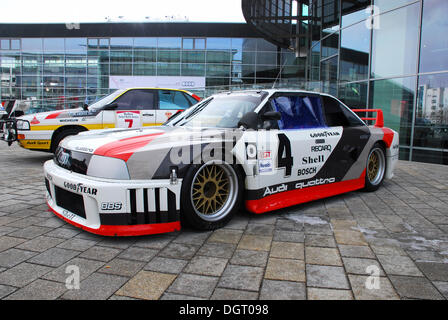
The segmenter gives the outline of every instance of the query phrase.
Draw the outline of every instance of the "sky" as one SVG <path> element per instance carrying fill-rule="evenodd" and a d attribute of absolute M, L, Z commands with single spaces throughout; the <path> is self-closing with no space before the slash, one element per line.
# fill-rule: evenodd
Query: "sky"
<path fill-rule="evenodd" d="M 241 0 L 124 0 L 75 0 L 71 1 L 63 0 L 0 0 L 0 6 L 1 10 L 0 23 L 75 23 L 98 22 L 120 22 L 166 21 L 167 17 L 174 17 L 174 21 L 185 20 L 185 16 L 191 22 L 245 22 L 241 9 Z"/>

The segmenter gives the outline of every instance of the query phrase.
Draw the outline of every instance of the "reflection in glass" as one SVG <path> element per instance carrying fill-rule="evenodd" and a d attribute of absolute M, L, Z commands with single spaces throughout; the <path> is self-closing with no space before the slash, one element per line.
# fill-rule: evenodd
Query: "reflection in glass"
<path fill-rule="evenodd" d="M 322 59 L 334 55 L 338 53 L 339 37 L 339 33 L 336 33 L 326 38 L 322 41 Z"/>
<path fill-rule="evenodd" d="M 231 46 L 231 39 L 229 38 L 207 38 L 207 48 L 208 50 L 213 49 L 230 50 Z"/>
<path fill-rule="evenodd" d="M 413 152 L 412 157 L 412 161 L 428 163 L 441 164 L 448 165 L 448 150 L 446 145 L 445 147 L 445 151 L 422 150 L 421 150 L 413 148 Z"/>
<path fill-rule="evenodd" d="M 65 51 L 66 53 L 77 52 L 86 52 L 87 48 L 87 39 L 85 38 L 66 38 L 65 41 Z"/>
<path fill-rule="evenodd" d="M 447 38 L 448 30 L 447 18 L 448 8 L 448 1 L 444 0 L 425 0 L 423 3 L 423 18 L 422 27 L 420 72 L 428 72 L 448 70 L 448 36 Z"/>
<path fill-rule="evenodd" d="M 181 75 L 184 76 L 205 76 L 205 64 L 198 64 L 192 63 L 188 63 L 186 64 L 182 64 L 181 67 Z"/>
<path fill-rule="evenodd" d="M 157 75 L 168 76 L 180 76 L 180 64 L 178 63 L 166 63 L 161 62 L 157 63 Z"/>
<path fill-rule="evenodd" d="M 414 0 L 374 0 L 374 5 L 378 7 L 380 11 L 380 13 L 385 11 L 400 7 L 401 6 L 414 2 L 416 1 Z"/>
<path fill-rule="evenodd" d="M 384 116 L 384 125 L 396 131 L 400 134 L 400 145 L 409 146 L 414 104 L 416 79 L 415 77 L 406 77 L 408 78 L 403 78 L 384 80 L 379 80 L 371 82 L 370 95 L 370 108 L 379 108 L 383 110 Z"/>
<path fill-rule="evenodd" d="M 169 38 L 163 37 L 159 38 L 158 39 L 158 46 L 159 48 L 176 49 L 180 49 L 181 47 L 181 38 L 167 37 Z"/>
<path fill-rule="evenodd" d="M 181 51 L 175 50 L 158 50 L 157 53 L 157 61 L 160 62 L 180 62 L 180 59 Z"/>
<path fill-rule="evenodd" d="M 337 94 L 337 68 L 338 58 L 339 57 L 335 56 L 331 58 L 321 62 L 321 74 L 322 88 L 323 92 L 335 95 Z"/>
<path fill-rule="evenodd" d="M 134 40 L 134 48 L 157 48 L 157 38 L 138 37 L 135 37 Z"/>
<path fill-rule="evenodd" d="M 25 52 L 41 52 L 42 50 L 42 44 L 43 40 L 40 38 L 22 38 L 22 51 Z"/>
<path fill-rule="evenodd" d="M 360 82 L 358 83 L 341 84 L 339 87 L 338 98 L 344 103 L 351 108 L 358 108 L 363 109 L 367 108 L 368 103 L 367 102 L 367 96 L 368 82 Z"/>
<path fill-rule="evenodd" d="M 436 74 L 420 76 L 418 81 L 418 96 L 415 121 L 414 138 L 414 146 L 433 148 L 437 148 L 448 149 L 448 73 Z"/>
<path fill-rule="evenodd" d="M 381 15 L 380 28 L 373 30 L 372 53 L 372 77 L 379 78 L 407 75 L 416 73 L 417 50 L 418 46 L 419 18 L 420 5 L 417 3 L 406 7 Z"/>
<path fill-rule="evenodd" d="M 62 38 L 44 38 L 43 47 L 45 52 L 64 53 L 64 39 Z"/>
<path fill-rule="evenodd" d="M 370 36 L 371 32 L 364 23 L 359 23 L 341 31 L 341 45 L 340 78 L 341 81 L 353 81 L 368 79 L 369 56 L 370 44 Z"/>

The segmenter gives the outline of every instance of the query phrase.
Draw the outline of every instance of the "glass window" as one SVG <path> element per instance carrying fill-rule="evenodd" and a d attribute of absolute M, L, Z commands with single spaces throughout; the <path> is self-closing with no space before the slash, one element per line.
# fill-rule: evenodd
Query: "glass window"
<path fill-rule="evenodd" d="M 181 51 L 175 50 L 158 50 L 157 53 L 157 61 L 162 62 L 180 62 Z"/>
<path fill-rule="evenodd" d="M 322 59 L 334 55 L 338 53 L 339 39 L 339 33 L 336 33 L 322 40 Z"/>
<path fill-rule="evenodd" d="M 207 38 L 207 49 L 210 50 L 217 50 L 215 49 L 222 50 L 230 50 L 231 48 L 231 39 L 229 38 Z"/>
<path fill-rule="evenodd" d="M 62 38 L 44 38 L 44 51 L 47 52 L 64 52 L 64 39 Z"/>
<path fill-rule="evenodd" d="M 111 39 L 110 37 L 110 43 L 111 49 L 123 49 L 132 50 L 133 44 L 133 38 L 123 37 L 116 38 L 112 37 Z"/>
<path fill-rule="evenodd" d="M 374 0 L 374 5 L 378 7 L 380 11 L 381 12 L 382 12 L 393 9 L 398 7 L 403 6 L 410 3 L 415 2 L 415 0 L 392 0 L 394 1 L 388 0 Z"/>
<path fill-rule="evenodd" d="M 147 64 L 133 64 L 133 75 L 156 75 L 156 65 L 154 62 L 153 64 L 149 63 Z"/>
<path fill-rule="evenodd" d="M 194 63 L 196 64 L 189 63 L 187 64 L 182 64 L 181 67 L 181 75 L 186 76 L 205 76 L 205 64 L 200 64 Z"/>
<path fill-rule="evenodd" d="M 10 40 L 8 39 L 1 39 L 0 42 L 0 49 L 5 50 L 9 50 L 10 48 Z"/>
<path fill-rule="evenodd" d="M 183 38 L 182 41 L 182 48 L 185 49 L 193 49 L 194 47 L 194 40 L 191 38 Z"/>
<path fill-rule="evenodd" d="M 143 110 L 154 109 L 154 90 L 135 89 L 137 90 L 131 90 L 125 93 L 119 97 L 113 102 L 118 104 L 117 110 Z"/>
<path fill-rule="evenodd" d="M 177 76 L 181 75 L 180 74 L 180 64 L 178 63 L 164 63 L 160 62 L 158 63 L 157 64 L 157 75 Z"/>
<path fill-rule="evenodd" d="M 168 109 L 185 109 L 191 106 L 191 105 L 182 92 L 178 91 L 166 90 L 159 90 L 159 108 L 163 110 Z"/>
<path fill-rule="evenodd" d="M 213 50 L 211 51 L 206 51 L 206 62 L 209 63 L 230 63 L 232 56 L 230 52 L 231 51 L 217 50 Z"/>
<path fill-rule="evenodd" d="M 205 52 L 203 51 L 182 51 L 182 62 L 193 63 L 205 63 Z"/>
<path fill-rule="evenodd" d="M 337 68 L 338 58 L 339 57 L 335 56 L 331 58 L 321 62 L 321 74 L 322 88 L 323 92 L 335 95 L 337 94 Z"/>
<path fill-rule="evenodd" d="M 432 148 L 437 148 L 448 149 L 448 73 L 442 74 L 435 74 L 420 76 L 418 82 L 418 95 L 415 119 L 414 136 L 414 146 Z"/>
<path fill-rule="evenodd" d="M 444 164 L 447 165 L 448 163 L 448 152 L 436 151 L 427 150 L 413 149 L 412 157 L 412 161 L 428 163 L 440 164 Z M 448 149 L 448 147 L 446 144 L 445 149 Z M 400 150 L 401 152 L 401 147 Z"/>
<path fill-rule="evenodd" d="M 344 27 L 368 18 L 370 15 L 370 10 L 366 7 L 371 4 L 371 0 L 360 0 L 356 1 L 348 0 L 342 0 L 342 27 Z"/>
<path fill-rule="evenodd" d="M 382 80 L 372 81 L 370 89 L 370 100 L 369 107 L 374 109 L 379 108 L 383 110 L 384 118 L 384 125 L 398 132 L 400 136 L 400 144 L 406 146 L 410 146 L 410 136 L 413 114 L 413 110 L 415 95 L 416 77 L 408 77 L 406 78 L 402 78 Z"/>
<path fill-rule="evenodd" d="M 446 15 L 448 11 L 448 1 L 444 0 L 425 0 L 423 3 L 423 20 L 422 25 L 421 48 L 420 72 L 428 72 L 448 70 L 448 61 L 447 57 L 448 49 L 448 27 Z"/>
<path fill-rule="evenodd" d="M 257 50 L 260 51 L 267 51 L 276 52 L 277 50 L 277 46 L 271 43 L 266 40 L 262 39 L 257 39 Z"/>
<path fill-rule="evenodd" d="M 363 122 L 338 101 L 332 97 L 326 96 L 322 96 L 324 113 L 325 113 L 326 124 L 331 127 L 335 127 L 340 126 L 346 127 L 363 126 L 364 124 Z"/>
<path fill-rule="evenodd" d="M 340 62 L 340 81 L 354 81 L 368 79 L 369 56 L 371 32 L 364 23 L 359 23 L 341 31 L 341 48 L 340 53 L 341 57 Z"/>
<path fill-rule="evenodd" d="M 169 37 L 165 38 L 158 38 L 158 46 L 159 48 L 176 49 L 180 49 L 181 47 L 181 38 Z"/>
<path fill-rule="evenodd" d="M 110 64 L 110 75 L 132 75 L 132 64 L 129 64 L 122 63 L 118 64 Z"/>
<path fill-rule="evenodd" d="M 41 52 L 42 50 L 42 39 L 40 38 L 22 38 L 22 51 L 33 52 Z"/>
<path fill-rule="evenodd" d="M 257 54 L 256 59 L 257 57 L 257 64 L 272 65 L 277 65 L 277 56 L 278 58 L 277 52 L 262 52 L 258 51 Z M 248 62 L 244 61 L 245 53 L 243 53 L 243 63 L 247 63 Z M 290 59 L 287 59 L 287 63 L 290 62 Z M 282 54 L 284 55 L 287 53 L 286 52 Z M 291 54 L 294 55 L 294 53 Z"/>
<path fill-rule="evenodd" d="M 134 55 L 134 61 L 135 63 L 144 62 L 156 62 L 156 50 L 136 49 L 135 48 L 133 53 Z"/>
<path fill-rule="evenodd" d="M 194 41 L 194 49 L 205 49 L 206 45 L 206 41 L 205 38 L 195 38 Z"/>
<path fill-rule="evenodd" d="M 366 109 L 368 104 L 367 99 L 367 94 L 368 82 L 362 82 L 359 83 L 340 84 L 339 88 L 338 97 L 341 101 L 351 108 L 362 109 Z"/>
<path fill-rule="evenodd" d="M 157 48 L 157 38 L 138 37 L 134 38 L 134 48 Z"/>
<path fill-rule="evenodd" d="M 300 129 L 325 127 L 325 124 L 322 112 L 322 107 L 320 97 L 316 96 L 309 96 L 285 95 L 281 94 L 280 96 L 277 96 L 270 100 L 270 104 L 274 110 L 281 113 L 281 120 L 278 121 L 278 126 L 280 130 L 291 129 Z"/>
<path fill-rule="evenodd" d="M 20 40 L 18 39 L 11 39 L 11 50 L 20 50 Z"/>
<path fill-rule="evenodd" d="M 207 64 L 206 67 L 206 72 L 207 76 L 218 76 L 229 77 L 230 75 L 231 70 L 231 66 L 229 65 L 208 64 Z"/>
<path fill-rule="evenodd" d="M 66 38 L 65 41 L 65 51 L 68 53 L 73 51 L 80 52 L 78 51 L 85 52 L 87 49 L 87 39 L 85 38 Z"/>
<path fill-rule="evenodd" d="M 417 47 L 418 49 L 419 17 L 420 6 L 418 2 L 416 4 L 409 6 L 381 15 L 380 28 L 373 30 L 372 53 L 372 77 L 379 78 L 408 75 L 409 74 L 416 74 Z"/>

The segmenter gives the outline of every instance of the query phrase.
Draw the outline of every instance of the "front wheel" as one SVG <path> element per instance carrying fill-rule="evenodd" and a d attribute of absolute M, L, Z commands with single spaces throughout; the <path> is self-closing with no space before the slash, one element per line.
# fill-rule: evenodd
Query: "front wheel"
<path fill-rule="evenodd" d="M 377 142 L 372 148 L 369 154 L 367 161 L 366 171 L 365 186 L 365 191 L 375 191 L 379 188 L 383 181 L 385 175 L 386 167 L 386 160 L 384 148 Z"/>
<path fill-rule="evenodd" d="M 202 230 L 213 230 L 221 227 L 228 223 L 234 214 L 239 210 L 242 199 L 242 177 L 237 168 L 225 163 L 210 162 L 200 165 L 192 165 L 187 172 L 182 183 L 182 191 L 181 200 L 182 204 L 181 215 L 182 221 L 194 228 Z"/>

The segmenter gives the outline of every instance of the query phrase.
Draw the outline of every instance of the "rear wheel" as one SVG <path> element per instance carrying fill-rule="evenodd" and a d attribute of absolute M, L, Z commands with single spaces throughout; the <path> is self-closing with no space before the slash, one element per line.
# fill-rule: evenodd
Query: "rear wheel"
<path fill-rule="evenodd" d="M 211 230 L 219 228 L 227 224 L 235 213 L 239 210 L 242 197 L 242 177 L 238 170 L 234 167 L 226 163 L 220 163 L 210 162 L 202 165 L 194 165 L 190 167 L 182 183 L 182 220 L 192 227 L 197 229 L 206 230 Z"/>
<path fill-rule="evenodd" d="M 372 148 L 369 154 L 367 161 L 366 171 L 365 186 L 365 191 L 375 191 L 379 188 L 382 183 L 384 179 L 386 168 L 386 160 L 384 148 L 377 142 Z"/>

